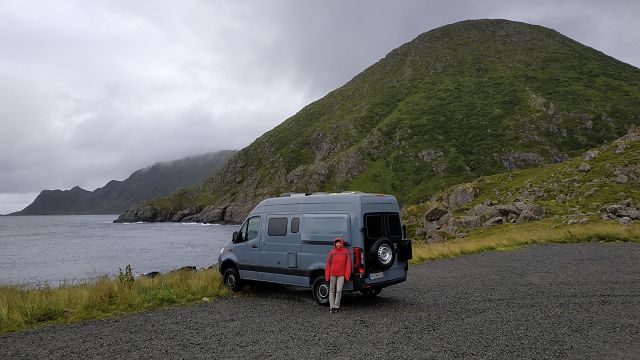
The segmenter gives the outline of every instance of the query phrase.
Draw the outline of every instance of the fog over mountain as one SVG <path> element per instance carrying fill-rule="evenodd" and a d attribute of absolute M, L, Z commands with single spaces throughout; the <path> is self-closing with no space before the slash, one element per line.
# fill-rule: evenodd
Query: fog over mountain
<path fill-rule="evenodd" d="M 0 214 L 21 210 L 43 189 L 68 189 L 76 185 L 91 191 L 112 179 L 124 179 L 135 170 L 152 163 L 229 148 L 240 149 L 327 92 L 347 82 L 362 69 L 380 59 L 390 50 L 430 29 L 453 22 L 474 18 L 503 18 L 550 27 L 582 43 L 635 66 L 640 66 L 640 24 L 636 19 L 640 6 L 637 1 L 505 1 L 395 1 L 370 0 L 305 2 L 291 0 L 231 2 L 186 0 L 179 3 L 166 1 L 153 2 L 61 0 L 54 3 L 10 0 L 0 3 L 0 183 Z"/>

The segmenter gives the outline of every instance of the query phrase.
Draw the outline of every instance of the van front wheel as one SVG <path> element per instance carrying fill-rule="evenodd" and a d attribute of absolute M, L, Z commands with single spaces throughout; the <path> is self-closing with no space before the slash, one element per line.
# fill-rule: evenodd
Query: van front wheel
<path fill-rule="evenodd" d="M 235 267 L 230 267 L 224 272 L 223 279 L 224 285 L 231 290 L 235 292 L 235 291 L 239 291 L 242 287 L 242 283 L 240 279 L 239 274 Z"/>
<path fill-rule="evenodd" d="M 312 286 L 313 296 L 316 303 L 322 306 L 325 306 L 329 304 L 329 284 L 325 281 L 324 277 L 318 276 L 314 281 Z"/>

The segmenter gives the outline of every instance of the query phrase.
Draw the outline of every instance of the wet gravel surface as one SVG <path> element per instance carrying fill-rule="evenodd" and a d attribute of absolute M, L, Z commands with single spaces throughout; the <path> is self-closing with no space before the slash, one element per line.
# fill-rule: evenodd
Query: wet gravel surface
<path fill-rule="evenodd" d="M 493 251 L 451 259 L 433 261 L 411 267 L 408 282 L 385 289 L 376 300 L 355 296 L 343 299 L 343 310 L 337 314 L 330 314 L 327 308 L 315 305 L 309 291 L 279 286 L 253 286 L 238 296 L 201 304 L 170 308 L 111 319 L 57 325 L 0 336 L 0 359 L 68 358 L 154 358 L 169 359 L 254 358 L 524 358 L 640 358 L 640 244 L 607 244 L 540 245 L 507 251 Z"/>

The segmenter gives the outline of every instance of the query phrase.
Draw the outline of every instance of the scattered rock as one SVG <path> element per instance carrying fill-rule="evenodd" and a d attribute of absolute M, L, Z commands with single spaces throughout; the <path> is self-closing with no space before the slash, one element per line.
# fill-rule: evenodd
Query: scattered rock
<path fill-rule="evenodd" d="M 587 218 L 582 218 L 578 220 L 578 223 L 582 224 L 587 223 L 591 220 Z"/>
<path fill-rule="evenodd" d="M 578 167 L 578 171 L 583 172 L 587 172 L 591 170 L 591 166 L 585 162 L 582 162 L 580 166 Z"/>
<path fill-rule="evenodd" d="M 624 142 L 616 142 L 615 144 L 614 153 L 617 154 L 624 152 L 624 151 L 626 148 L 626 143 Z"/>
<path fill-rule="evenodd" d="M 618 174 L 614 179 L 615 181 L 619 183 L 624 184 L 628 182 L 628 176 L 627 176 L 623 174 Z"/>
<path fill-rule="evenodd" d="M 589 150 L 584 153 L 583 158 L 584 161 L 589 161 L 597 157 L 599 153 L 599 151 L 594 149 L 593 150 Z"/>
<path fill-rule="evenodd" d="M 424 150 L 419 154 L 422 159 L 426 162 L 432 161 L 442 156 L 443 152 L 437 149 L 431 148 L 429 148 Z"/>
<path fill-rule="evenodd" d="M 201 300 L 204 302 L 210 302 L 211 300 L 207 297 L 203 297 Z"/>

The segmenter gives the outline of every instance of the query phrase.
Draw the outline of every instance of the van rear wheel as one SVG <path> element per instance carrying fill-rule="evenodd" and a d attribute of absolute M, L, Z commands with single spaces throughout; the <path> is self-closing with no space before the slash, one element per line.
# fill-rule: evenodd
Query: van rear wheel
<path fill-rule="evenodd" d="M 317 304 L 323 306 L 327 306 L 329 303 L 329 285 L 321 275 L 314 280 L 312 287 L 313 297 Z"/>
<path fill-rule="evenodd" d="M 242 282 L 239 275 L 238 271 L 235 267 L 231 267 L 224 271 L 223 282 L 226 287 L 233 291 L 239 291 L 242 287 Z"/>

